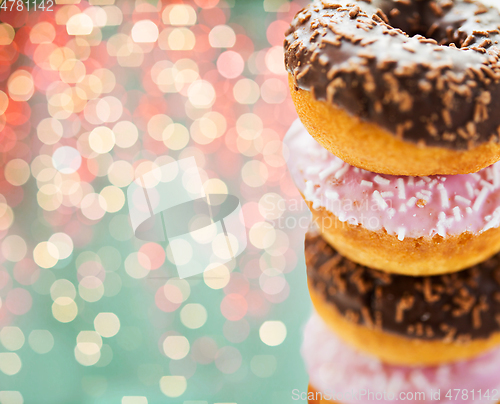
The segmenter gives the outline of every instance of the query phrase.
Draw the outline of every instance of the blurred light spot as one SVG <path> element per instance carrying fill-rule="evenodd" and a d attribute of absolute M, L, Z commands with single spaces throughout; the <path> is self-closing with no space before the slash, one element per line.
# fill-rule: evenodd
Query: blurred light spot
<path fill-rule="evenodd" d="M 190 5 L 177 4 L 168 6 L 163 10 L 162 15 L 162 20 L 164 24 L 168 24 L 176 26 L 187 26 L 196 24 L 197 17 L 196 12 Z"/>
<path fill-rule="evenodd" d="M 227 319 L 231 321 L 237 321 L 242 319 L 246 315 L 248 308 L 248 304 L 245 298 L 239 294 L 233 293 L 225 296 L 221 303 L 220 307 L 222 315 Z"/>
<path fill-rule="evenodd" d="M 0 230 L 5 230 L 9 228 L 12 224 L 14 219 L 14 214 L 11 208 L 4 202 L 5 198 L 1 195 L 0 196 Z"/>
<path fill-rule="evenodd" d="M 74 300 L 76 296 L 76 291 L 75 287 L 72 282 L 66 279 L 57 279 L 52 285 L 50 289 L 51 298 L 55 301 L 61 297 L 67 297 Z"/>
<path fill-rule="evenodd" d="M 163 393 L 167 396 L 172 398 L 181 396 L 186 390 L 187 386 L 187 382 L 185 376 L 163 376 L 160 380 L 160 388 Z"/>
<path fill-rule="evenodd" d="M 78 308 L 74 300 L 68 297 L 58 297 L 52 306 L 52 312 L 55 319 L 61 322 L 65 323 L 73 321 L 76 317 L 78 313 Z"/>
<path fill-rule="evenodd" d="M 162 135 L 162 139 L 164 144 L 170 149 L 175 150 L 179 150 L 185 147 L 188 143 L 190 138 L 189 136 L 189 132 L 185 126 L 178 123 L 174 123 L 169 125 L 163 130 Z"/>
<path fill-rule="evenodd" d="M 124 263 L 125 269 L 128 275 L 136 279 L 140 279 L 145 277 L 149 274 L 150 270 L 142 265 L 139 258 L 139 253 L 135 252 L 129 254 Z"/>
<path fill-rule="evenodd" d="M 122 148 L 128 148 L 133 146 L 137 142 L 139 134 L 136 126 L 132 122 L 128 121 L 121 121 L 114 125 L 112 130 L 115 135 L 115 139 L 116 145 Z"/>
<path fill-rule="evenodd" d="M 39 354 L 43 354 L 47 353 L 51 351 L 54 345 L 54 339 L 50 331 L 46 330 L 33 330 L 28 337 L 28 341 L 30 346 L 35 352 Z"/>
<path fill-rule="evenodd" d="M 123 398 L 122 396 L 121 404 L 148 404 L 148 401 L 146 397 L 144 396 L 124 396 Z"/>
<path fill-rule="evenodd" d="M 93 27 L 93 23 L 91 18 L 87 14 L 79 13 L 81 14 L 76 14 L 69 18 L 66 24 L 67 33 L 70 35 L 88 35 L 92 33 Z"/>
<path fill-rule="evenodd" d="M 203 275 L 205 284 L 209 287 L 213 289 L 221 289 L 225 287 L 229 283 L 230 277 L 230 272 L 226 265 L 217 265 L 216 267 L 208 270 L 204 271 Z"/>
<path fill-rule="evenodd" d="M 173 29 L 166 29 L 162 31 L 161 37 L 159 41 L 160 48 L 181 51 L 192 50 L 195 46 L 196 42 L 196 38 L 194 34 L 190 29 L 186 28 L 177 28 Z M 164 38 L 167 38 L 166 43 Z"/>
<path fill-rule="evenodd" d="M 23 397 L 19 391 L 0 391 L 0 403 L 5 404 L 22 404 L 25 402 L 24 401 Z"/>
<path fill-rule="evenodd" d="M 125 187 L 129 185 L 133 181 L 134 177 L 134 171 L 132 165 L 128 162 L 124 160 L 118 160 L 111 164 L 108 170 L 108 178 L 111 184 L 120 187 Z"/>
<path fill-rule="evenodd" d="M 234 46 L 236 41 L 236 36 L 234 30 L 230 27 L 226 25 L 219 25 L 214 27 L 209 34 L 209 42 L 212 47 L 217 48 L 230 48 Z"/>
<path fill-rule="evenodd" d="M 27 246 L 25 240 L 21 237 L 17 235 L 10 235 L 5 238 L 2 242 L 1 246 L 1 250 L 4 257 L 8 260 L 12 262 L 18 262 L 22 260 L 26 256 L 27 250 Z"/>
<path fill-rule="evenodd" d="M 96 152 L 101 154 L 106 153 L 112 150 L 115 144 L 115 136 L 112 130 L 104 126 L 100 126 L 92 130 L 89 136 L 89 144 L 92 149 Z"/>
<path fill-rule="evenodd" d="M 265 321 L 261 326 L 259 330 L 259 334 L 261 339 L 266 345 L 271 346 L 276 346 L 281 344 L 285 340 L 287 333 L 286 327 L 284 323 L 280 321 Z"/>
<path fill-rule="evenodd" d="M 197 80 L 191 84 L 188 90 L 188 96 L 191 103 L 194 107 L 199 108 L 210 108 L 214 104 L 216 96 L 215 90 L 211 83 L 207 81 L 203 80 Z"/>
<path fill-rule="evenodd" d="M 277 219 L 281 217 L 286 210 L 286 202 L 284 198 L 280 195 L 276 193 L 268 193 L 263 195 L 259 201 L 258 208 L 260 213 L 264 219 L 269 221 Z"/>
<path fill-rule="evenodd" d="M 118 26 L 122 24 L 123 20 L 123 15 L 122 11 L 116 6 L 110 5 L 108 6 L 102 7 L 103 11 L 105 11 L 106 15 L 106 25 L 109 26 Z"/>
<path fill-rule="evenodd" d="M 0 90 L 0 115 L 4 114 L 9 104 L 9 99 L 6 93 Z"/>
<path fill-rule="evenodd" d="M 152 242 L 143 245 L 139 250 L 139 262 L 145 267 L 150 270 L 154 270 L 160 268 L 164 263 L 166 257 L 165 250 L 162 246 L 156 243 Z"/>
<path fill-rule="evenodd" d="M 264 0 L 264 10 L 267 12 L 288 12 L 290 9 L 290 1 L 288 0 Z"/>
<path fill-rule="evenodd" d="M 34 93 L 34 85 L 33 78 L 31 74 L 25 70 L 20 69 L 12 73 L 9 78 L 7 82 L 7 86 L 9 93 L 10 98 L 16 101 L 27 101 L 31 98 Z"/>
<path fill-rule="evenodd" d="M 85 9 L 84 13 L 90 17 L 93 23 L 93 26 L 98 27 L 103 27 L 107 25 L 107 16 L 105 11 L 100 7 L 89 7 Z"/>
<path fill-rule="evenodd" d="M 55 233 L 48 239 L 49 243 L 51 243 L 57 248 L 58 254 L 59 259 L 65 259 L 69 257 L 73 251 L 73 242 L 70 236 L 64 233 Z"/>
<path fill-rule="evenodd" d="M 0 353 L 0 371 L 7 375 L 14 375 L 18 373 L 21 369 L 22 365 L 21 361 L 18 355 L 15 353 L 9 352 L 11 353 Z"/>
<path fill-rule="evenodd" d="M 200 304 L 195 303 L 191 303 L 185 305 L 181 310 L 180 315 L 180 319 L 184 326 L 191 329 L 195 329 L 199 328 L 203 326 L 207 320 L 207 312 L 204 306 Z"/>
<path fill-rule="evenodd" d="M 59 259 L 59 255 L 57 247 L 53 244 L 49 242 L 41 242 L 34 248 L 33 253 L 34 260 L 40 267 L 45 268 L 50 268 L 57 264 Z"/>
<path fill-rule="evenodd" d="M 207 113 L 202 117 L 194 121 L 190 129 L 191 136 L 196 143 L 201 144 L 208 144 L 225 134 L 227 127 L 226 119 L 223 115 L 214 111 L 212 111 Z"/>
<path fill-rule="evenodd" d="M 262 85 L 261 90 L 262 99 L 269 104 L 280 104 L 285 101 L 288 95 L 288 87 L 283 81 L 276 78 L 270 78 L 265 81 Z"/>
<path fill-rule="evenodd" d="M 118 317 L 113 313 L 108 313 L 102 312 L 97 315 L 94 320 L 94 326 L 97 333 L 103 337 L 109 338 L 115 336 L 118 332 L 120 328 L 120 321 Z"/>
<path fill-rule="evenodd" d="M 241 366 L 242 362 L 242 358 L 241 354 L 237 348 L 230 346 L 226 346 L 219 349 L 216 355 L 215 360 L 215 365 L 222 373 L 227 374 L 231 374 L 236 372 Z"/>
<path fill-rule="evenodd" d="M 239 53 L 232 51 L 226 51 L 221 54 L 217 60 L 217 67 L 220 74 L 224 77 L 230 79 L 236 78 L 242 74 L 245 66 L 245 63 L 242 57 Z"/>
<path fill-rule="evenodd" d="M 153 21 L 149 20 L 142 20 L 136 22 L 133 27 L 131 33 L 132 38 L 134 42 L 139 43 L 153 43 L 157 41 L 159 33 L 158 27 Z"/>
<path fill-rule="evenodd" d="M 102 195 L 91 192 L 83 197 L 80 203 L 80 208 L 84 216 L 91 220 L 97 220 L 101 219 L 104 215 L 107 208 L 106 201 Z"/>
<path fill-rule="evenodd" d="M 245 78 L 238 81 L 233 88 L 233 94 L 236 101 L 241 104 L 255 104 L 259 98 L 260 94 L 260 89 L 257 83 L 250 79 Z"/>
<path fill-rule="evenodd" d="M 236 124 L 236 128 L 239 135 L 244 139 L 249 140 L 253 140 L 257 138 L 262 133 L 263 129 L 263 123 L 261 119 L 258 115 L 251 113 L 247 113 L 241 115 L 238 119 Z"/>
<path fill-rule="evenodd" d="M 20 186 L 24 184 L 28 181 L 30 174 L 30 170 L 29 166 L 27 162 L 21 159 L 13 159 L 8 162 L 5 167 L 4 175 L 6 180 L 11 184 L 15 186 Z"/>
<path fill-rule="evenodd" d="M 182 336 L 168 336 L 163 343 L 163 348 L 166 356 L 174 360 L 179 360 L 185 357 L 189 353 L 190 347 L 189 342 L 186 337 Z"/>
<path fill-rule="evenodd" d="M 15 37 L 15 33 L 14 29 L 10 24 L 6 23 L 0 23 L 0 45 L 10 45 Z"/>
<path fill-rule="evenodd" d="M 256 355 L 251 359 L 250 366 L 251 371 L 257 376 L 263 378 L 271 377 L 276 371 L 277 365 L 276 357 L 272 355 Z"/>
<path fill-rule="evenodd" d="M 275 295 L 279 293 L 286 287 L 287 283 L 285 278 L 283 274 L 279 270 L 272 268 L 266 268 L 263 272 L 259 278 L 259 283 L 262 290 L 266 293 L 270 295 Z"/>
<path fill-rule="evenodd" d="M 72 147 L 68 146 L 63 146 L 56 149 L 52 157 L 53 164 L 56 169 L 60 172 L 64 174 L 71 174 L 75 172 L 80 168 L 82 160 L 81 156 L 78 150 Z"/>
<path fill-rule="evenodd" d="M 250 241 L 256 248 L 263 249 L 267 248 L 273 244 L 276 238 L 276 232 L 272 224 L 268 222 L 256 222 L 251 228 L 249 232 L 249 237 Z"/>
<path fill-rule="evenodd" d="M 265 62 L 268 69 L 273 73 L 279 75 L 286 75 L 288 74 L 283 64 L 284 52 L 283 47 L 279 46 L 276 46 L 269 49 L 266 54 L 265 58 Z"/>
<path fill-rule="evenodd" d="M 115 186 L 107 186 L 99 193 L 105 200 L 106 211 L 110 213 L 115 213 L 122 209 L 125 203 L 125 196 L 122 190 Z"/>
<path fill-rule="evenodd" d="M 95 276 L 86 276 L 80 280 L 78 287 L 79 294 L 82 299 L 88 302 L 95 302 L 99 300 L 103 297 L 104 293 L 104 288 L 103 283 L 101 279 Z"/>
<path fill-rule="evenodd" d="M 268 176 L 268 170 L 265 164 L 257 160 L 247 161 L 243 167 L 241 171 L 243 180 L 248 186 L 256 188 L 262 186 L 267 182 Z"/>
<path fill-rule="evenodd" d="M 0 341 L 6 349 L 11 351 L 15 351 L 19 349 L 24 345 L 25 339 L 24 335 L 22 331 L 19 327 L 8 326 L 4 326 L 0 332 Z"/>
<path fill-rule="evenodd" d="M 7 294 L 5 301 L 5 306 L 12 314 L 17 315 L 22 315 L 26 313 L 31 309 L 33 300 L 29 291 L 23 288 L 16 288 L 10 290 Z"/>

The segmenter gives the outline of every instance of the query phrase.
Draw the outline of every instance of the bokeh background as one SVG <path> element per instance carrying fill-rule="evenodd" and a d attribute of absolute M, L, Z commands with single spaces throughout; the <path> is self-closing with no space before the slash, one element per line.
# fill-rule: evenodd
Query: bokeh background
<path fill-rule="evenodd" d="M 282 138 L 297 115 L 288 94 L 282 47 L 286 27 L 301 5 L 287 0 L 198 0 L 186 1 L 70 0 L 46 1 L 40 6 L 6 3 L 0 14 L 0 404 L 113 403 L 133 404 L 160 403 L 208 404 L 217 403 L 290 403 L 292 389 L 306 390 L 307 378 L 300 355 L 301 328 L 310 313 L 303 254 L 303 239 L 310 217 L 287 172 Z M 193 155 L 201 170 L 206 191 L 235 194 L 241 201 L 249 239 L 248 248 L 238 259 L 237 265 L 181 281 L 163 246 L 135 239 L 130 226 L 125 188 L 138 176 L 165 163 Z"/>

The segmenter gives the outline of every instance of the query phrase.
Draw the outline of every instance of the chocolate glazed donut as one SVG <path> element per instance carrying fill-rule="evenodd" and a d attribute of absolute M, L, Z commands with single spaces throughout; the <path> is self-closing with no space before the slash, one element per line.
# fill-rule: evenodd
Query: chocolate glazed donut
<path fill-rule="evenodd" d="M 317 311 L 349 343 L 390 363 L 409 365 L 446 363 L 474 357 L 500 344 L 500 258 L 499 254 L 482 263 L 468 269 L 448 275 L 421 277 L 394 275 L 357 264 L 340 255 L 318 233 L 306 233 L 305 252 L 310 294 Z"/>
<path fill-rule="evenodd" d="M 298 13 L 286 34 L 285 45 L 285 63 L 289 74 L 292 95 L 301 119 L 312 135 L 325 147 L 350 164 L 376 172 L 405 175 L 455 174 L 474 172 L 500 159 L 499 133 L 500 125 L 500 68 L 499 60 L 500 12 L 476 1 L 458 0 L 431 1 L 427 0 L 314 0 L 310 5 Z M 361 142 L 374 142 L 366 147 Z M 357 147 L 365 154 L 356 153 Z"/>

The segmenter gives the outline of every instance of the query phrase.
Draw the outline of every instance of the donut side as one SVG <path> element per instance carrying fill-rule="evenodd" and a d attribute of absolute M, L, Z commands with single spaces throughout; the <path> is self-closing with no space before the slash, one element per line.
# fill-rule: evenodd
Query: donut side
<path fill-rule="evenodd" d="M 495 347 L 500 345 L 500 256 L 495 257 L 475 267 L 449 275 L 426 277 L 414 277 L 393 275 L 357 264 L 340 255 L 318 234 L 308 233 L 306 237 L 305 250 L 310 295 L 315 309 L 325 322 L 346 342 L 360 351 L 373 355 L 390 364 L 413 366 L 420 365 L 434 365 L 459 361 L 475 357 Z"/>
<path fill-rule="evenodd" d="M 309 91 L 295 88 L 291 74 L 289 78 L 290 92 L 298 114 L 302 122 L 312 136 L 327 150 L 349 164 L 377 173 L 393 175 L 423 176 L 430 175 L 451 175 L 471 173 L 476 172 L 494 163 L 500 159 L 500 144 L 495 141 L 484 143 L 467 150 L 456 150 L 440 147 L 421 145 L 399 139 L 387 130 L 378 124 L 362 120 L 358 117 L 349 113 L 344 109 L 320 100 L 314 99 Z"/>
<path fill-rule="evenodd" d="M 444 238 L 440 236 L 412 238 L 408 237 L 400 241 L 397 236 L 388 234 L 384 229 L 377 231 L 368 230 L 361 225 L 355 225 L 340 221 L 335 215 L 324 208 L 314 209 L 312 202 L 305 200 L 324 239 L 342 255 L 357 263 L 387 272 L 410 276 L 426 276 L 452 273 L 477 264 L 489 258 L 500 251 L 500 228 L 492 228 L 480 234 L 474 234 L 467 232 L 457 235 L 450 235 Z"/>
<path fill-rule="evenodd" d="M 480 356 L 464 361 L 434 366 L 403 366 L 389 364 L 355 349 L 348 345 L 324 323 L 317 313 L 313 313 L 304 328 L 304 337 L 301 351 L 309 377 L 309 389 L 317 394 L 307 396 L 311 401 L 331 403 L 333 401 L 345 404 L 366 404 L 376 402 L 387 404 L 397 401 L 405 401 L 427 403 L 441 403 L 460 402 L 464 404 L 495 404 L 499 395 L 490 394 L 489 398 L 475 394 L 456 401 L 450 399 L 446 394 L 451 389 L 457 388 L 472 391 L 500 389 L 500 380 L 497 375 L 500 371 L 500 350 L 494 349 Z M 442 395 L 435 394 L 439 389 Z"/>

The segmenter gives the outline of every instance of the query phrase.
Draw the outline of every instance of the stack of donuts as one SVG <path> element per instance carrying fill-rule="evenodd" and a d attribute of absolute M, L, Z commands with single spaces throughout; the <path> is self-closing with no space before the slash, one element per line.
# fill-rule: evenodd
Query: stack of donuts
<path fill-rule="evenodd" d="M 305 251 L 309 290 L 315 311 L 305 327 L 303 354 L 310 377 L 308 401 L 316 404 L 406 401 L 464 403 L 500 403 L 500 11 L 475 0 L 315 0 L 297 14 L 286 34 L 284 47 L 291 94 L 300 119 L 294 123 L 283 141 L 289 150 L 288 169 L 312 213 L 314 224 L 306 234 Z"/>

